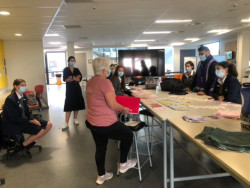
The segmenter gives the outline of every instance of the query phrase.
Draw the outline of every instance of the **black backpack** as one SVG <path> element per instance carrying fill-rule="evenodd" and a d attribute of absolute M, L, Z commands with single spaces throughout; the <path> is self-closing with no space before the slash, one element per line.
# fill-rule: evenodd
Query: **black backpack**
<path fill-rule="evenodd" d="M 173 78 L 166 78 L 166 79 L 162 81 L 160 85 L 161 85 L 161 90 L 164 91 L 169 91 L 171 95 L 172 94 L 183 95 L 188 94 L 185 92 L 185 88 L 184 85 L 181 80 Z"/>

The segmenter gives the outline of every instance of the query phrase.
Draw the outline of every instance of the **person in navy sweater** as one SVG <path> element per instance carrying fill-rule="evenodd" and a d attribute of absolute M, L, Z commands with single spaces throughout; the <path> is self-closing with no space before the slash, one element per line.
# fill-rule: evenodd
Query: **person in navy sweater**
<path fill-rule="evenodd" d="M 24 148 L 34 144 L 44 135 L 51 129 L 52 125 L 52 123 L 48 121 L 40 120 L 36 120 L 32 115 L 29 110 L 27 102 L 27 98 L 25 94 L 24 94 L 26 90 L 26 82 L 22 79 L 15 79 L 13 85 L 13 89 L 11 93 L 6 99 L 3 107 L 2 118 L 2 123 L 3 135 L 8 136 L 15 136 L 24 133 L 31 135 L 22 143 Z"/>
<path fill-rule="evenodd" d="M 218 77 L 216 81 L 215 80 L 214 88 L 212 96 L 215 100 L 231 102 L 241 104 L 241 100 L 240 91 L 241 86 L 237 78 L 238 74 L 235 66 L 233 63 L 229 63 L 225 61 L 223 62 L 217 63 L 215 67 L 215 73 L 217 77 Z"/>

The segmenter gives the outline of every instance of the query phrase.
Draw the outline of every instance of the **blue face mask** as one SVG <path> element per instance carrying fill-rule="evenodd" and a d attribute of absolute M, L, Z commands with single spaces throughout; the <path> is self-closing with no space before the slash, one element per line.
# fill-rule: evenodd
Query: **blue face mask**
<path fill-rule="evenodd" d="M 121 77 L 124 75 L 124 72 L 118 72 L 118 76 Z"/>
<path fill-rule="evenodd" d="M 116 69 L 111 69 L 111 73 L 114 74 L 115 70 Z"/>
<path fill-rule="evenodd" d="M 111 71 L 109 69 L 109 72 L 106 76 L 107 79 L 111 74 Z"/>
<path fill-rule="evenodd" d="M 76 63 L 77 62 L 70 62 L 70 66 L 74 67 Z"/>
<path fill-rule="evenodd" d="M 199 56 L 201 61 L 205 61 L 206 60 L 206 56 L 205 55 L 201 55 Z"/>
<path fill-rule="evenodd" d="M 186 68 L 186 72 L 190 73 L 192 70 L 190 68 Z"/>
<path fill-rule="evenodd" d="M 24 93 L 26 91 L 26 87 L 25 86 L 21 86 L 19 91 L 22 93 Z"/>
<path fill-rule="evenodd" d="M 215 73 L 217 77 L 222 78 L 224 77 L 224 73 L 219 69 L 216 69 Z"/>

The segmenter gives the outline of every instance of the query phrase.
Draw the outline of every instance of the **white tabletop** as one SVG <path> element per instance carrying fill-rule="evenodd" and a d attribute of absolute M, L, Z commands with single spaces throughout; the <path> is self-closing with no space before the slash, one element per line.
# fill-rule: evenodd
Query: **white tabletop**
<path fill-rule="evenodd" d="M 224 151 L 211 146 L 205 145 L 203 141 L 198 139 L 194 139 L 195 136 L 202 132 L 205 126 L 216 127 L 220 128 L 224 130 L 236 132 L 250 132 L 248 129 L 242 128 L 240 124 L 240 120 L 228 119 L 224 118 L 218 120 L 208 119 L 203 123 L 193 123 L 187 122 L 182 119 L 182 116 L 189 115 L 194 115 L 209 116 L 214 114 L 219 110 L 231 110 L 240 111 L 241 107 L 240 105 L 228 104 L 223 105 L 223 104 L 217 102 L 213 102 L 208 100 L 209 96 L 199 96 L 195 93 L 190 93 L 187 95 L 180 96 L 176 95 L 174 96 L 170 95 L 166 92 L 151 90 L 152 95 L 147 95 L 150 96 L 146 99 L 141 99 L 142 104 L 149 110 L 158 118 L 163 121 L 167 121 L 171 123 L 173 127 L 186 137 L 193 142 L 210 156 L 214 161 L 225 169 L 240 182 L 247 187 L 250 187 L 250 154 L 246 153 L 242 153 L 229 151 Z M 189 101 L 195 106 L 188 108 L 188 111 L 182 111 L 174 110 L 161 104 L 159 101 L 163 99 L 171 99 L 178 100 Z M 163 106 L 162 108 L 153 108 L 151 104 L 155 104 L 157 103 Z M 157 94 L 157 98 L 153 96 Z M 146 93 L 150 93 L 147 90 Z"/>

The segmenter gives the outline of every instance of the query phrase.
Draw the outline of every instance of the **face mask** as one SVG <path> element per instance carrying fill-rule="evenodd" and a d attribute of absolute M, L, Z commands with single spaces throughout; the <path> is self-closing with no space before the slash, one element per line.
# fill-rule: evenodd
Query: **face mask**
<path fill-rule="evenodd" d="M 115 70 L 116 69 L 111 69 L 111 73 L 114 74 Z"/>
<path fill-rule="evenodd" d="M 118 72 L 118 76 L 121 77 L 124 75 L 124 72 Z"/>
<path fill-rule="evenodd" d="M 109 70 L 107 71 L 109 71 L 107 75 L 106 76 L 107 79 L 111 74 L 111 71 Z"/>
<path fill-rule="evenodd" d="M 188 72 L 188 73 L 192 71 L 190 68 L 186 68 L 186 72 Z"/>
<path fill-rule="evenodd" d="M 199 56 L 201 61 L 205 61 L 206 60 L 206 56 L 205 55 L 201 55 Z"/>
<path fill-rule="evenodd" d="M 25 86 L 21 86 L 19 91 L 22 93 L 24 93 L 26 91 L 26 87 Z"/>
<path fill-rule="evenodd" d="M 217 77 L 221 78 L 224 77 L 224 73 L 220 70 L 216 69 L 215 73 Z"/>
<path fill-rule="evenodd" d="M 76 63 L 77 62 L 70 62 L 70 66 L 74 67 Z"/>

